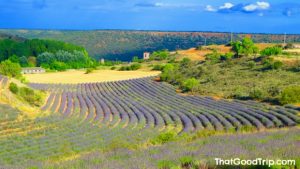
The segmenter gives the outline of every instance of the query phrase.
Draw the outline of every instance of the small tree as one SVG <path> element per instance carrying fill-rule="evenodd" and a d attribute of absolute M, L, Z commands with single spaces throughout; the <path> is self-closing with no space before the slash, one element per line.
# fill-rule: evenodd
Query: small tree
<path fill-rule="evenodd" d="M 11 62 L 10 60 L 7 60 L 0 63 L 0 74 L 2 74 L 6 76 L 13 77 L 21 77 L 21 68 L 20 64 Z"/>
<path fill-rule="evenodd" d="M 134 56 L 132 60 L 132 62 L 140 62 L 140 58 L 139 60 L 138 56 Z"/>
<path fill-rule="evenodd" d="M 293 104 L 300 103 L 300 86 L 292 86 L 285 88 L 282 92 L 280 98 L 280 100 L 279 98 L 281 104 Z"/>
<path fill-rule="evenodd" d="M 186 91 L 191 91 L 193 93 L 198 89 L 199 85 L 199 81 L 197 79 L 193 78 L 190 78 L 186 80 L 183 82 L 183 89 Z"/>
<path fill-rule="evenodd" d="M 245 56 L 249 56 L 255 54 L 257 54 L 259 51 L 258 47 L 254 45 L 254 43 L 251 38 L 247 37 L 245 38 L 241 41 L 237 41 L 232 43 L 231 45 L 232 47 L 232 51 L 234 51 L 237 57 Z"/>

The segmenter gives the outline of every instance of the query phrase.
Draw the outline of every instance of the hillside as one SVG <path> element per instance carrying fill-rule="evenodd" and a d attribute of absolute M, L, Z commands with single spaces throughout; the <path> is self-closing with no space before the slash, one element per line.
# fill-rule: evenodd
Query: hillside
<path fill-rule="evenodd" d="M 145 50 L 150 52 L 163 49 L 167 49 L 171 51 L 179 49 L 187 49 L 204 44 L 206 39 L 206 44 L 225 44 L 229 42 L 231 37 L 230 33 L 195 32 L 162 32 L 140 31 L 122 31 L 108 30 L 86 31 L 67 31 L 45 30 L 0 30 L 0 33 L 15 35 L 28 38 L 55 39 L 75 44 L 86 48 L 90 55 L 97 59 L 102 58 L 114 60 L 123 60 L 127 61 L 132 59 L 132 57 L 138 55 L 140 58 Z M 256 42 L 282 42 L 284 37 L 281 35 L 253 34 L 252 39 Z M 300 42 L 300 35 L 287 35 L 287 42 Z M 233 36 L 234 40 L 241 39 L 244 37 L 250 35 L 244 34 L 236 34 Z"/>

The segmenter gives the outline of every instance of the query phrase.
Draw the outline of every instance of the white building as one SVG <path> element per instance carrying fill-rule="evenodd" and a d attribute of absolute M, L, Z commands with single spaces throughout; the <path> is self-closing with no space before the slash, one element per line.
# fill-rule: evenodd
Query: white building
<path fill-rule="evenodd" d="M 45 73 L 46 72 L 45 69 L 44 69 L 40 67 L 31 67 L 27 68 L 22 68 L 21 73 L 24 74 L 36 74 Z"/>
<path fill-rule="evenodd" d="M 150 53 L 148 52 L 144 52 L 143 55 L 143 59 L 146 60 L 150 59 Z"/>

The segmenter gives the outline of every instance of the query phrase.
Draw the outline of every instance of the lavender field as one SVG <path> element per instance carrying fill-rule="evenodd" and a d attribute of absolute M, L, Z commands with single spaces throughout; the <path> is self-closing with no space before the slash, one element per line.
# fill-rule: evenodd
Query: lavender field
<path fill-rule="evenodd" d="M 48 91 L 50 95 L 42 110 L 48 110 L 62 115 L 65 117 L 76 116 L 83 120 L 99 124 L 101 126 L 137 128 L 156 128 L 160 130 L 165 130 L 169 128 L 175 128 L 180 132 L 190 132 L 207 129 L 221 131 L 235 131 L 256 129 L 261 130 L 268 128 L 278 128 L 298 125 L 300 121 L 299 112 L 296 107 L 290 106 L 285 107 L 277 106 L 273 106 L 253 101 L 223 100 L 218 100 L 208 97 L 186 96 L 178 95 L 170 85 L 153 81 L 152 78 L 137 79 L 113 82 L 80 84 L 30 84 L 31 87 L 40 90 Z"/>
<path fill-rule="evenodd" d="M 294 159 L 298 161 L 300 155 L 299 134 L 299 108 L 290 105 L 284 106 L 274 106 L 253 101 L 246 101 L 214 99 L 209 97 L 189 96 L 183 96 L 176 93 L 173 87 L 165 83 L 157 82 L 150 78 L 136 79 L 112 82 L 81 84 L 29 84 L 33 88 L 47 92 L 48 96 L 41 109 L 43 113 L 33 119 L 22 112 L 5 105 L 0 104 L 1 115 L 0 120 L 0 168 L 44 168 L 48 169 L 57 168 L 106 168 L 110 169 L 121 168 L 142 168 L 149 169 L 160 168 L 164 169 L 179 168 L 221 168 L 215 166 L 214 158 L 235 158 L 250 159 L 259 157 L 273 159 Z M 1 84 L 6 84 L 8 79 L 2 77 Z"/>

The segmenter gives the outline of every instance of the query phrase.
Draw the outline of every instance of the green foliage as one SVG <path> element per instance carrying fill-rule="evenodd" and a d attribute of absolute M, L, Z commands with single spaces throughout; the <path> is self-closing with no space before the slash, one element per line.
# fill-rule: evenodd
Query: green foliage
<path fill-rule="evenodd" d="M 278 46 L 274 46 L 272 47 L 268 47 L 261 51 L 260 54 L 263 56 L 269 56 L 282 54 L 282 47 Z"/>
<path fill-rule="evenodd" d="M 0 63 L 0 74 L 11 77 L 15 77 L 18 78 L 22 76 L 21 73 L 21 67 L 18 63 L 14 63 L 9 60 L 7 60 Z"/>
<path fill-rule="evenodd" d="M 16 84 L 12 82 L 11 82 L 9 86 L 9 89 L 12 93 L 17 94 L 19 90 L 18 86 L 16 85 L 18 84 Z"/>
<path fill-rule="evenodd" d="M 117 58 L 123 61 L 131 61 L 133 56 L 142 56 L 143 51 L 148 51 L 150 52 L 158 50 L 167 49 L 170 51 L 174 51 L 178 49 L 188 49 L 199 45 L 199 42 L 203 42 L 207 39 L 208 44 L 224 44 L 228 43 L 229 33 L 218 33 L 218 34 L 207 32 L 208 33 L 198 32 L 174 32 L 140 31 L 115 31 L 105 30 L 101 31 L 97 30 L 93 31 L 74 31 L 66 30 L 68 31 L 52 30 L 30 30 L 22 31 L 5 29 L 0 31 L 12 35 L 18 35 L 18 37 L 48 39 L 54 39 L 74 44 L 85 47 L 91 56 L 97 59 L 104 58 L 107 60 L 114 60 Z M 282 43 L 282 35 L 256 34 L 251 38 L 256 42 L 273 43 L 275 42 Z M 287 35 L 288 39 L 292 39 L 296 42 L 300 41 L 300 35 Z M 233 39 L 242 40 L 245 34 L 235 34 Z"/>
<path fill-rule="evenodd" d="M 87 53 L 84 48 L 78 46 L 63 42 L 52 40 L 44 40 L 36 39 L 21 41 L 19 41 L 11 39 L 3 39 L 5 40 L 0 40 L 0 61 L 2 61 L 8 59 L 9 57 L 14 55 L 19 56 L 25 56 L 27 57 L 32 56 L 36 57 L 40 54 L 47 52 L 55 53 L 60 50 L 68 51 L 69 52 L 73 52 L 74 50 L 81 51 L 85 53 Z"/>
<path fill-rule="evenodd" d="M 84 68 L 93 67 L 93 66 L 96 62 L 91 59 L 87 54 L 81 51 L 77 51 L 69 52 L 60 50 L 55 53 L 51 53 L 47 52 L 40 54 L 37 58 L 37 62 L 38 66 L 41 66 L 45 68 L 50 69 L 62 71 L 68 69 L 73 69 Z"/>
<path fill-rule="evenodd" d="M 280 103 L 283 104 L 291 104 L 300 103 L 300 86 L 292 86 L 285 88 L 282 92 L 280 98 Z"/>
<path fill-rule="evenodd" d="M 151 54 L 150 59 L 151 60 L 164 60 L 168 59 L 170 55 L 168 50 L 162 50 L 160 51 L 156 51 Z"/>
<path fill-rule="evenodd" d="M 141 64 L 135 63 L 133 64 L 132 64 L 129 66 L 123 66 L 118 70 L 123 71 L 132 71 L 137 70 L 141 68 Z"/>
<path fill-rule="evenodd" d="M 18 96 L 26 102 L 33 106 L 41 106 L 43 104 L 44 100 L 44 93 L 43 93 L 39 91 L 34 90 L 27 87 L 18 87 L 18 85 L 12 82 L 11 84 L 10 82 L 9 89 L 10 91 Z"/>
<path fill-rule="evenodd" d="M 17 55 L 13 55 L 11 56 L 7 59 L 14 63 L 19 63 L 20 61 L 19 57 Z"/>
<path fill-rule="evenodd" d="M 265 98 L 265 96 L 263 92 L 264 91 L 262 91 L 258 88 L 254 88 L 254 89 L 250 91 L 249 96 L 250 98 L 258 100 L 263 100 L 261 99 Z"/>
<path fill-rule="evenodd" d="M 189 156 L 184 156 L 179 159 L 180 161 L 181 167 L 183 168 L 198 169 L 199 167 L 196 163 L 196 162 L 193 157 Z"/>
<path fill-rule="evenodd" d="M 158 169 L 173 169 L 177 168 L 176 162 L 175 164 L 173 161 L 165 160 L 160 160 L 157 165 Z"/>
<path fill-rule="evenodd" d="M 212 63 L 214 64 L 215 63 L 219 62 L 221 58 L 221 54 L 216 51 L 213 51 L 213 53 L 210 53 L 206 55 L 205 54 L 206 60 L 208 60 Z"/>
<path fill-rule="evenodd" d="M 235 54 L 231 52 L 227 52 L 224 56 L 223 54 L 220 59 L 223 60 L 227 61 L 228 60 L 232 59 L 234 55 Z"/>
<path fill-rule="evenodd" d="M 153 66 L 152 70 L 158 71 L 162 71 L 164 69 L 164 65 L 158 64 L 157 64 Z"/>
<path fill-rule="evenodd" d="M 183 82 L 182 87 L 184 90 L 185 91 L 191 91 L 193 93 L 198 89 L 199 85 L 199 81 L 195 78 L 190 78 L 184 81 Z"/>
<path fill-rule="evenodd" d="M 19 88 L 18 96 L 19 95 L 21 97 L 27 102 L 31 105 L 36 106 L 40 106 L 42 105 L 44 100 L 43 100 L 44 98 L 43 93 L 42 93 L 38 91 L 34 91 L 34 90 L 27 87 L 23 87 Z"/>
<path fill-rule="evenodd" d="M 161 133 L 155 138 L 151 140 L 151 143 L 156 145 L 157 144 L 164 144 L 168 142 L 173 141 L 176 139 L 177 133 L 176 133 L 173 131 L 166 131 L 168 132 L 163 132 Z"/>
<path fill-rule="evenodd" d="M 232 43 L 231 45 L 232 47 L 232 51 L 234 51 L 237 57 L 253 55 L 253 54 L 257 54 L 259 50 L 257 46 L 255 46 L 251 38 L 245 37 L 247 38 L 245 38 L 241 41 L 237 41 Z"/>
<path fill-rule="evenodd" d="M 264 67 L 264 69 L 278 70 L 282 68 L 283 67 L 283 63 L 280 61 L 274 61 L 274 59 L 269 58 L 263 61 Z"/>

